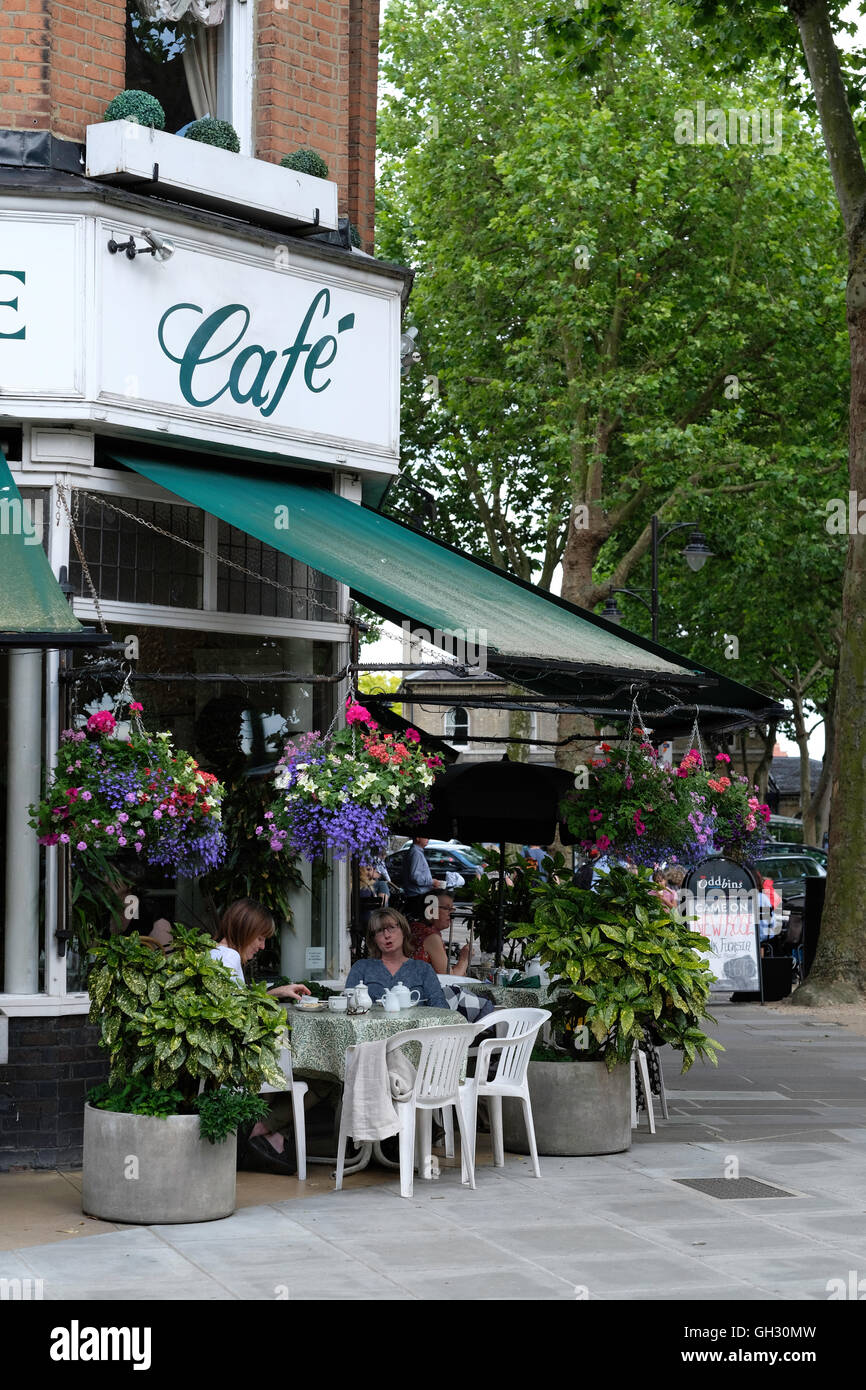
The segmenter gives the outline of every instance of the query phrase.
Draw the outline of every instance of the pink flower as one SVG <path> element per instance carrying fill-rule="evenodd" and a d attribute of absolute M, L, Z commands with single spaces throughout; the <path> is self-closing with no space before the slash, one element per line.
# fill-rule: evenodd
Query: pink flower
<path fill-rule="evenodd" d="M 347 702 L 346 717 L 346 723 L 352 724 L 360 722 L 368 723 L 371 717 L 369 711 L 356 702 Z"/>
<path fill-rule="evenodd" d="M 153 819 L 158 820 L 162 818 L 162 811 L 158 809 L 153 811 Z"/>
<path fill-rule="evenodd" d="M 603 813 L 595 807 L 589 811 L 589 818 L 590 822 L 595 823 L 601 822 L 603 818 Z"/>
<path fill-rule="evenodd" d="M 111 734 L 116 728 L 116 721 L 111 713 L 105 710 L 101 710 L 90 716 L 87 722 L 87 728 L 89 732 L 106 733 Z"/>
<path fill-rule="evenodd" d="M 255 829 L 255 835 L 260 836 L 263 832 L 263 827 L 258 825 Z"/>
<path fill-rule="evenodd" d="M 83 851 L 87 849 L 87 844 L 83 841 L 79 841 L 76 847 L 78 851 Z"/>
<path fill-rule="evenodd" d="M 131 713 L 141 713 L 143 710 L 143 704 L 134 701 L 129 703 L 129 709 Z"/>
<path fill-rule="evenodd" d="M 120 846 L 125 846 L 127 842 L 125 838 L 119 835 L 117 842 Z"/>
<path fill-rule="evenodd" d="M 750 809 L 750 810 L 754 812 L 758 810 L 759 803 L 756 797 L 750 797 L 747 803 Z"/>
<path fill-rule="evenodd" d="M 92 793 L 86 789 L 81 792 L 81 799 L 86 802 L 90 801 L 92 798 Z"/>
<path fill-rule="evenodd" d="M 413 727 L 405 731 L 404 738 L 414 743 L 420 743 L 420 734 Z M 374 728 L 378 726 L 370 726 Z"/>
<path fill-rule="evenodd" d="M 70 841 L 70 836 L 64 833 L 59 836 L 59 842 L 62 844 L 68 844 Z"/>
<path fill-rule="evenodd" d="M 605 835 L 600 835 L 596 841 L 596 846 L 601 854 L 605 853 L 609 848 L 612 842 L 611 842 L 610 838 Z"/>
<path fill-rule="evenodd" d="M 724 753 L 720 753 L 715 756 L 715 761 L 719 762 L 719 761 L 727 763 L 731 762 L 730 756 Z"/>

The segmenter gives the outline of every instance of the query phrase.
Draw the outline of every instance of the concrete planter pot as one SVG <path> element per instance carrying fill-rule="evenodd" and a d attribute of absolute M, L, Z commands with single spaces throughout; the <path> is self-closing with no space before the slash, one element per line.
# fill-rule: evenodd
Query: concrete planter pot
<path fill-rule="evenodd" d="M 626 1151 L 631 1147 L 631 1078 L 629 1065 L 617 1065 L 611 1073 L 603 1062 L 536 1062 L 529 1063 L 528 1079 L 538 1152 L 550 1156 L 585 1156 Z M 506 1150 L 524 1154 L 529 1152 L 520 1102 L 504 1099 L 503 1104 L 504 1146 Z"/>
<path fill-rule="evenodd" d="M 198 1115 L 171 1116 L 165 1119 L 106 1111 L 85 1105 L 82 1207 L 84 1213 L 104 1220 L 136 1224 L 170 1224 L 217 1220 L 231 1215 L 235 1208 L 237 1136 L 216 1145 L 200 1138 Z"/>

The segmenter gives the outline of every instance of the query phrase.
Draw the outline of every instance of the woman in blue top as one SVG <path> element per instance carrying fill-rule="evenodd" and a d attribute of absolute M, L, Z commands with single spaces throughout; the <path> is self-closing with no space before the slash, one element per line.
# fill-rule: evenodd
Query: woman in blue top
<path fill-rule="evenodd" d="M 369 918 L 367 930 L 368 957 L 355 963 L 350 970 L 346 983 L 346 989 L 364 983 L 373 1001 L 380 999 L 385 990 L 397 983 L 405 984 L 409 989 L 420 991 L 420 1005 L 443 1008 L 448 1006 L 435 972 L 428 963 L 410 958 L 412 949 L 412 933 L 406 918 L 395 910 L 388 908 L 374 911 Z"/>

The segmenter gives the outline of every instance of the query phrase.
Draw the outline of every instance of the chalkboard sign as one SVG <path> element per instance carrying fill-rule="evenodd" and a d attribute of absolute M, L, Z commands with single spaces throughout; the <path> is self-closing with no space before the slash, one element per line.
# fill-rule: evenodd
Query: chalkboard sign
<path fill-rule="evenodd" d="M 708 960 L 714 979 L 711 989 L 716 992 L 760 992 L 761 986 L 758 928 L 760 891 L 757 880 L 749 867 L 721 857 L 715 857 L 702 862 L 687 875 L 681 894 L 681 906 L 687 916 L 697 918 L 688 924 L 706 937 L 710 948 Z"/>

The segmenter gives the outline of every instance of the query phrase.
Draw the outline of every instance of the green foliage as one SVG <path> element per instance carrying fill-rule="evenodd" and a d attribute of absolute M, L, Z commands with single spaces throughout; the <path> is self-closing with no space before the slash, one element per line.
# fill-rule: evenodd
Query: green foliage
<path fill-rule="evenodd" d="M 240 145 L 239 138 L 234 128 L 229 122 L 211 117 L 205 117 L 191 123 L 185 134 L 185 138 L 207 144 L 225 150 L 236 153 L 240 153 Z"/>
<path fill-rule="evenodd" d="M 324 159 L 316 152 L 309 148 L 301 147 L 282 158 L 280 162 L 281 167 L 298 171 L 316 177 L 324 179 L 328 177 L 328 166 Z"/>
<path fill-rule="evenodd" d="M 808 670 L 834 630 L 824 613 L 838 600 L 843 541 L 827 535 L 819 498 L 837 495 L 847 453 L 845 259 L 823 148 L 796 100 L 784 104 L 784 137 L 779 153 L 754 144 L 677 145 L 673 131 L 677 108 L 776 108 L 780 103 L 776 71 L 752 61 L 738 79 L 707 72 L 705 53 L 677 5 L 591 0 L 567 20 L 590 65 L 579 71 L 545 42 L 544 13 L 530 17 L 520 0 L 391 0 L 384 24 L 377 251 L 418 270 L 411 302 L 425 367 L 404 380 L 401 448 L 407 472 L 438 494 L 442 535 L 545 587 L 564 563 L 563 596 L 595 607 L 612 575 L 617 586 L 648 589 L 647 523 L 654 510 L 668 523 L 694 518 L 704 525 L 717 557 L 700 576 L 686 575 L 673 540 L 662 551 L 662 638 L 717 667 L 725 655 L 725 632 L 740 637 L 736 678 L 771 684 L 784 628 L 786 665 Z M 640 605 L 622 599 L 627 625 L 644 634 L 649 620 Z M 807 567 L 784 566 L 794 533 L 805 538 Z M 576 530 L 575 507 L 586 506 L 585 530 Z M 772 583 L 782 564 L 787 582 Z"/>
<path fill-rule="evenodd" d="M 706 1036 L 700 1025 L 707 1011 L 712 974 L 704 956 L 707 946 L 703 936 L 690 930 L 685 920 L 668 912 L 654 894 L 650 871 L 642 869 L 635 874 L 616 866 L 600 878 L 594 890 L 581 890 L 569 882 L 549 883 L 537 890 L 533 922 L 513 930 L 512 936 L 520 939 L 530 955 L 538 954 L 550 972 L 554 1029 L 566 1039 L 584 1022 L 590 1030 L 590 1055 L 602 1056 L 609 1068 L 629 1061 L 634 1044 L 643 1040 L 644 1028 L 651 1028 L 659 1040 L 683 1051 L 683 1072 L 700 1056 L 716 1063 L 721 1045 Z"/>
<path fill-rule="evenodd" d="M 145 91 L 130 89 L 122 92 L 113 98 L 106 109 L 104 116 L 105 121 L 125 120 L 160 130 L 165 129 L 165 115 L 163 107 L 156 97 Z"/>
<path fill-rule="evenodd" d="M 222 824 L 227 844 L 226 857 L 217 868 L 200 879 L 200 885 L 210 901 L 215 928 L 222 911 L 232 902 L 245 897 L 257 901 L 278 920 L 292 924 L 293 913 L 288 893 L 304 884 L 297 857 L 284 850 L 278 859 L 273 855 L 266 838 L 255 834 L 256 827 L 263 824 L 264 813 L 270 806 L 273 796 L 270 779 L 245 777 L 241 774 L 229 786 L 222 800 Z"/>
<path fill-rule="evenodd" d="M 175 923 L 172 952 L 168 956 L 142 943 L 138 936 L 110 938 L 93 946 L 94 963 L 88 983 L 91 1000 L 90 1020 L 101 1028 L 101 1043 L 111 1058 L 110 1084 L 115 1088 L 135 1077 L 159 1091 L 180 1090 L 185 1112 L 192 1113 L 201 1082 L 206 1092 L 223 1087 L 258 1094 L 263 1084 L 282 1085 L 282 1075 L 277 1065 L 286 1026 L 284 1009 L 266 994 L 264 986 L 242 987 L 222 963 L 210 957 L 212 938 Z"/>
<path fill-rule="evenodd" d="M 201 1135 L 211 1143 L 219 1143 L 238 1130 L 265 1118 L 269 1108 L 268 1103 L 262 1096 L 223 1087 L 218 1090 L 204 1093 L 196 1099 L 195 1104 L 199 1114 Z"/>
<path fill-rule="evenodd" d="M 506 883 L 504 897 L 504 917 L 506 934 L 510 925 L 527 922 L 532 919 L 535 905 L 535 896 L 544 883 L 538 868 L 516 851 L 506 849 L 505 864 Z M 495 951 L 497 940 L 498 905 L 498 880 L 485 874 L 479 878 L 467 880 L 465 887 L 459 890 L 461 897 L 473 902 L 473 928 L 483 951 Z M 544 861 L 545 871 L 559 875 L 568 873 L 563 855 L 558 852 Z M 477 843 L 474 848 L 484 855 L 490 866 L 498 871 L 498 855 Z M 513 962 L 517 949 L 516 942 L 512 941 L 509 950 L 509 963 Z M 527 959 L 534 955 L 533 951 L 528 953 Z"/>
<path fill-rule="evenodd" d="M 164 1118 L 179 1113 L 184 1101 L 183 1093 L 176 1089 L 164 1090 L 155 1088 L 147 1081 L 139 1077 L 129 1077 L 121 1084 L 103 1083 L 89 1091 L 88 1100 L 92 1106 L 108 1111 Z"/>

